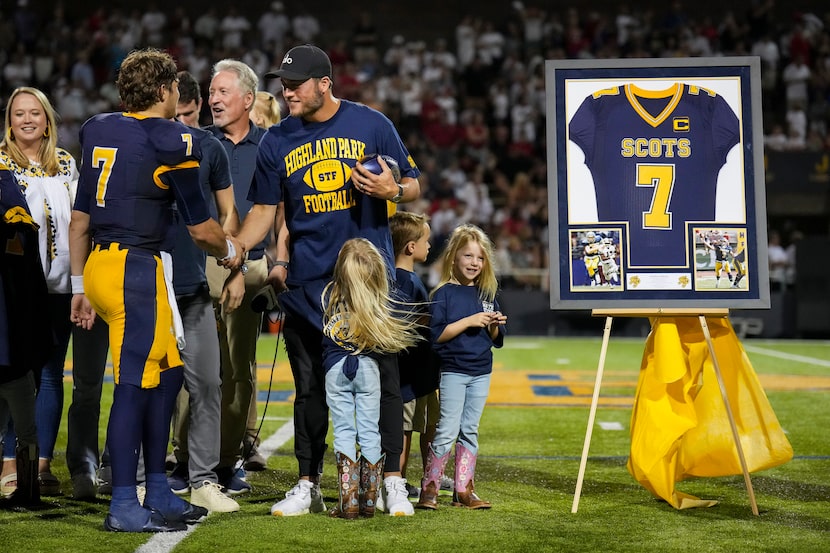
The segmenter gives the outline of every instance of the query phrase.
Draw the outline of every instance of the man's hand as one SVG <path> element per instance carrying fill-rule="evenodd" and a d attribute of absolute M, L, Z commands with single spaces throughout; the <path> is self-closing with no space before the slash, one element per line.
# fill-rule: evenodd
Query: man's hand
<path fill-rule="evenodd" d="M 230 313 L 237 309 L 241 304 L 245 294 L 245 287 L 244 274 L 238 270 L 233 270 L 225 282 L 220 297 L 220 304 L 222 304 L 226 313 Z"/>
<path fill-rule="evenodd" d="M 228 252 L 225 259 L 217 259 L 217 263 L 229 269 L 239 269 L 245 258 L 245 248 L 234 236 L 226 236 L 226 240 L 228 241 Z"/>
<path fill-rule="evenodd" d="M 270 285 L 274 288 L 276 292 L 282 292 L 287 288 L 285 283 L 288 269 L 283 265 L 278 264 L 272 267 L 265 281 L 265 285 Z"/>
<path fill-rule="evenodd" d="M 394 197 L 398 192 L 398 186 L 393 174 L 388 165 L 382 157 L 378 156 L 378 163 L 383 170 L 380 174 L 376 174 L 364 167 L 361 163 L 357 162 L 352 172 L 352 181 L 357 189 L 368 196 L 385 200 Z"/>

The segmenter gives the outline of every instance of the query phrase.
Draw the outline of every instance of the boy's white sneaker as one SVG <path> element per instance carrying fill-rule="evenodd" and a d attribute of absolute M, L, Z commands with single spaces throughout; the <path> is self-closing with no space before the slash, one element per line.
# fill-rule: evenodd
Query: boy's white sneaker
<path fill-rule="evenodd" d="M 389 476 L 384 479 L 383 486 L 379 493 L 376 506 L 378 510 L 388 513 L 391 516 L 410 516 L 414 515 L 414 507 L 410 501 L 405 479 L 397 476 Z"/>
<path fill-rule="evenodd" d="M 285 499 L 274 504 L 271 508 L 271 514 L 274 516 L 297 516 L 307 514 L 310 512 L 315 513 L 322 512 L 326 510 L 319 485 L 314 483 L 309 480 L 300 479 L 294 487 L 286 493 Z"/>

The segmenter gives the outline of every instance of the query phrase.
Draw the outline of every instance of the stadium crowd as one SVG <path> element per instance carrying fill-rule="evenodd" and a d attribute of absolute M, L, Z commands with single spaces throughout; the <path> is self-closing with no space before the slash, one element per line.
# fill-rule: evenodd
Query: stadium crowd
<path fill-rule="evenodd" d="M 92 114 L 119 109 L 114 73 L 128 52 L 140 46 L 156 46 L 171 52 L 181 68 L 193 73 L 207 91 L 212 64 L 223 58 L 237 58 L 252 67 L 260 77 L 280 63 L 283 53 L 295 44 L 316 43 L 331 56 L 338 96 L 375 106 L 394 121 L 421 171 L 422 203 L 409 206 L 410 210 L 430 213 L 435 239 L 432 260 L 440 254 L 440 240 L 458 225 L 468 221 L 483 227 L 496 242 L 499 270 L 503 287 L 547 286 L 547 188 L 544 59 L 629 58 L 759 55 L 762 64 L 763 122 L 767 149 L 830 152 L 830 15 L 791 10 L 787 18 L 776 17 L 783 8 L 770 0 L 756 0 L 742 13 L 725 6 L 722 13 L 692 18 L 677 0 L 660 12 L 620 3 L 615 12 L 573 7 L 550 9 L 514 1 L 497 21 L 469 14 L 458 21 L 452 34 L 427 43 L 418 38 L 418 29 L 397 29 L 395 35 L 381 30 L 368 12 L 358 14 L 339 29 L 324 29 L 320 21 L 299 4 L 274 2 L 261 8 L 209 7 L 195 14 L 180 6 L 149 3 L 144 10 L 119 8 L 117 4 L 92 9 L 82 17 L 70 18 L 61 2 L 39 11 L 26 0 L 0 15 L 0 103 L 18 86 L 36 86 L 48 94 L 60 115 L 59 144 L 77 157 L 79 126 Z M 280 97 L 280 79 L 261 80 L 262 86 Z M 202 124 L 212 123 L 207 102 L 203 103 Z"/>

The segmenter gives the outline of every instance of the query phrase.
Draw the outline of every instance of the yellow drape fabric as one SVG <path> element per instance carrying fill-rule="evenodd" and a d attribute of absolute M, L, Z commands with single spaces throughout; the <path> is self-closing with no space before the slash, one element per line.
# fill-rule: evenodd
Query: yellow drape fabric
<path fill-rule="evenodd" d="M 675 490 L 675 483 L 690 477 L 735 475 L 743 473 L 712 360 L 698 317 L 666 317 L 652 319 L 652 329 L 645 346 L 631 421 L 631 449 L 627 467 L 634 478 L 654 495 L 665 500 L 677 509 L 711 506 L 718 502 L 698 498 Z M 778 421 L 747 356 L 727 318 L 706 318 L 749 472 L 759 471 L 784 464 L 792 458 L 793 450 Z"/>

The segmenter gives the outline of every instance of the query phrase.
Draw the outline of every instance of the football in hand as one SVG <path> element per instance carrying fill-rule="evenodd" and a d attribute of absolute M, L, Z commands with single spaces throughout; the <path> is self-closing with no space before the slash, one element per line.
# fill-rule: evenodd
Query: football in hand
<path fill-rule="evenodd" d="M 399 183 L 401 179 L 401 175 L 400 168 L 395 159 L 390 156 L 383 154 L 368 154 L 359 160 L 359 163 L 373 173 L 378 175 L 382 173 L 382 168 L 377 158 L 382 157 L 392 172 L 395 182 Z"/>

